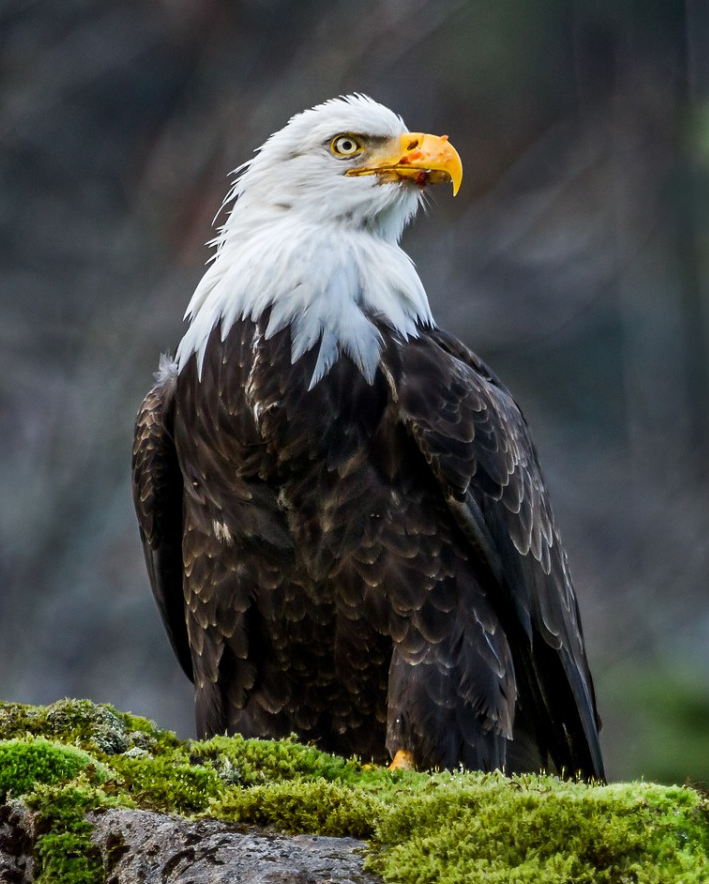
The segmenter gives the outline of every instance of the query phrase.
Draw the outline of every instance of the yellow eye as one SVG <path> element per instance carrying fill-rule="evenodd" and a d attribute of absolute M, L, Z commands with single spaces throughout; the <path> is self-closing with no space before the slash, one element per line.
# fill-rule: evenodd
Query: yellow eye
<path fill-rule="evenodd" d="M 346 134 L 342 134 L 334 137 L 330 144 L 330 150 L 336 156 L 345 158 L 354 156 L 362 152 L 364 148 L 363 144 L 357 136 Z"/>

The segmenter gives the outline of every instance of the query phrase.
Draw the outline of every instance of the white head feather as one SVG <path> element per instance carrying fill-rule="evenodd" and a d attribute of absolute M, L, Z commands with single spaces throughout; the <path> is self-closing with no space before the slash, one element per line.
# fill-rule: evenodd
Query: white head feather
<path fill-rule="evenodd" d="M 256 320 L 271 307 L 267 338 L 291 324 L 292 362 L 321 342 L 311 388 L 332 366 L 342 353 L 348 354 L 369 381 L 373 381 L 383 342 L 371 318 L 386 322 L 404 338 L 417 336 L 419 327 L 434 325 L 427 298 L 413 264 L 397 243 L 421 202 L 421 190 L 410 184 L 381 184 L 375 176 L 345 176 L 347 164 L 330 152 L 329 144 L 340 132 L 395 139 L 408 131 L 401 118 L 366 96 L 354 95 L 331 100 L 295 116 L 262 146 L 253 159 L 237 170 L 238 177 L 225 202 L 235 201 L 229 217 L 214 242 L 217 252 L 186 309 L 190 325 L 175 356 L 181 371 L 194 353 L 201 368 L 210 331 L 220 322 L 223 340 L 235 322 L 245 318 Z"/>

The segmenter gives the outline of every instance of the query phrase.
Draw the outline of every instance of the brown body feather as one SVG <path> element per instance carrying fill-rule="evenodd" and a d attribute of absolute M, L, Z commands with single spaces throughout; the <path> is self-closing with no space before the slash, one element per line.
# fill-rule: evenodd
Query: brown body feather
<path fill-rule="evenodd" d="M 383 761 L 400 749 L 411 751 L 418 766 L 557 770 L 602 777 L 594 697 L 573 590 L 526 423 L 511 397 L 479 360 L 451 336 L 429 329 L 406 342 L 381 325 L 385 347 L 372 385 L 345 355 L 308 391 L 318 346 L 292 364 L 289 328 L 266 340 L 267 313 L 258 322 L 236 321 L 222 343 L 218 326 L 208 343 L 200 379 L 194 356 L 176 378 L 151 390 L 138 417 L 134 455 L 134 493 L 153 590 L 175 651 L 195 686 L 198 733 L 203 736 L 226 731 L 273 738 L 293 732 L 325 749 Z"/>

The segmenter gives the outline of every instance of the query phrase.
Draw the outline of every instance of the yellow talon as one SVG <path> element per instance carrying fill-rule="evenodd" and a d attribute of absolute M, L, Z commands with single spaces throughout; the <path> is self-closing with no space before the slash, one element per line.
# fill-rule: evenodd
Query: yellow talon
<path fill-rule="evenodd" d="M 389 767 L 389 770 L 415 770 L 415 766 L 413 753 L 409 750 L 399 749 L 396 753 Z"/>

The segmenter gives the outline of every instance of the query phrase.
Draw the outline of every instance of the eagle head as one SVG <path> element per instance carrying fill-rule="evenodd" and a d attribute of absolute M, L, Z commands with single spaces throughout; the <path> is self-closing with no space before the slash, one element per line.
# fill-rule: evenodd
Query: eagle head
<path fill-rule="evenodd" d="M 397 244 L 404 228 L 417 211 L 425 186 L 450 181 L 456 194 L 462 179 L 461 159 L 446 137 L 409 131 L 398 114 L 360 94 L 333 99 L 294 116 L 259 148 L 254 157 L 236 170 L 236 180 L 224 203 L 233 206 L 214 243 L 216 252 L 186 311 L 191 324 L 176 353 L 181 370 L 194 353 L 201 370 L 206 344 L 213 329 L 219 324 L 223 340 L 238 320 L 258 321 L 268 310 L 267 339 L 290 326 L 293 362 L 318 344 L 320 348 L 311 388 L 343 353 L 351 358 L 371 383 L 377 368 L 382 342 L 375 323 L 383 322 L 404 339 L 417 336 L 419 328 L 434 325 L 427 298 L 411 261 Z"/>
<path fill-rule="evenodd" d="M 338 219 L 355 227 L 373 229 L 385 238 L 396 241 L 418 207 L 425 186 L 445 181 L 452 182 L 454 195 L 458 191 L 462 177 L 461 159 L 446 137 L 408 131 L 401 117 L 365 95 L 351 95 L 328 101 L 291 118 L 285 127 L 271 136 L 250 162 L 245 165 L 232 195 L 275 208 L 300 213 L 310 222 L 323 221 L 331 224 Z"/>

